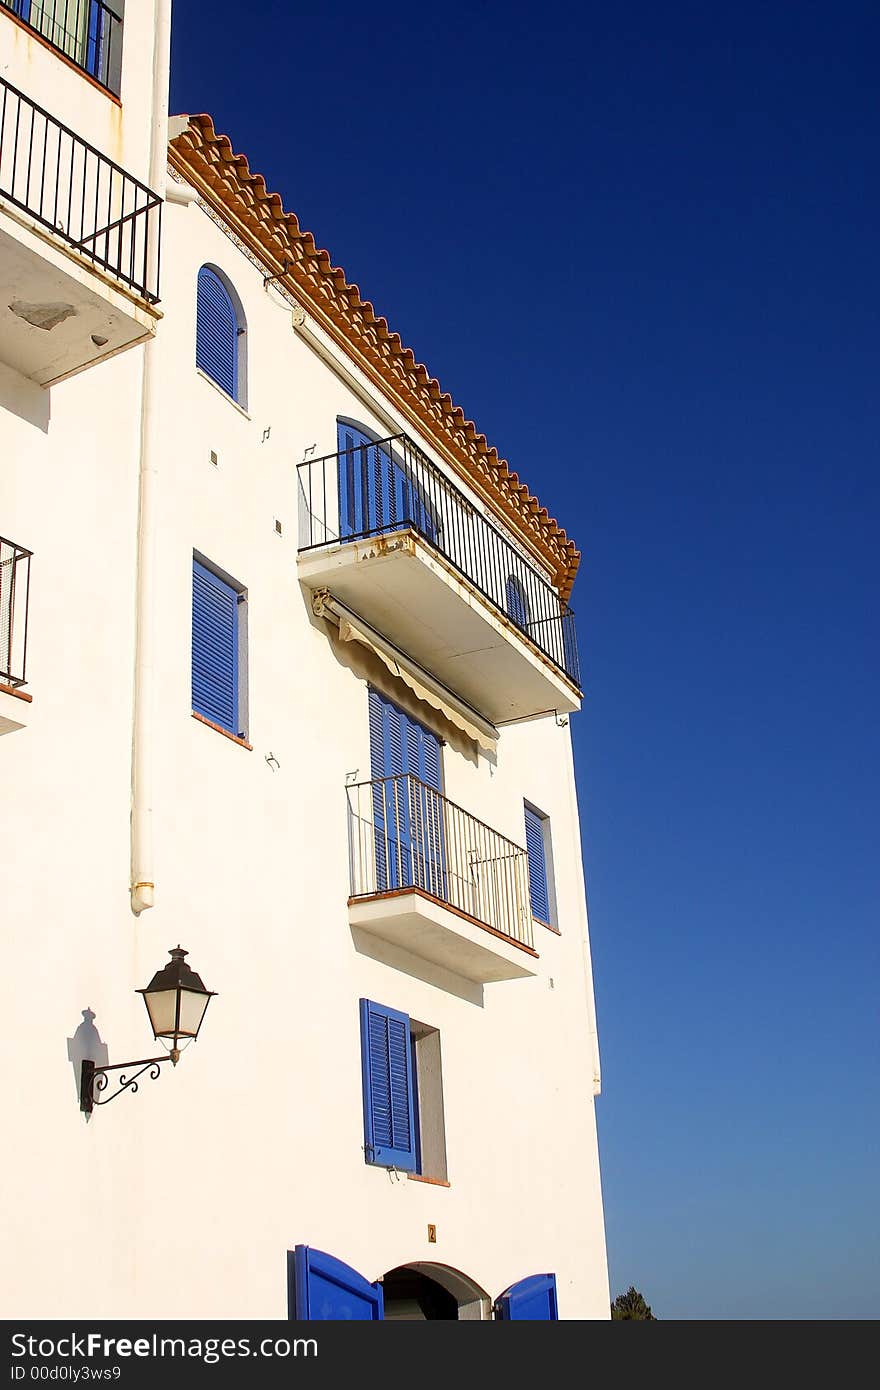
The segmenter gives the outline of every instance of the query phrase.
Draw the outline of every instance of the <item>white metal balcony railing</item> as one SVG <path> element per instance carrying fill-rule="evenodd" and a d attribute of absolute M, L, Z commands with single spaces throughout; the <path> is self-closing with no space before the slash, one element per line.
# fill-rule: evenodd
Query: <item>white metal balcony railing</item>
<path fill-rule="evenodd" d="M 412 775 L 406 774 L 347 786 L 351 892 L 351 898 L 370 898 L 415 888 L 509 940 L 532 949 L 533 937 L 526 850 L 491 828 Z"/>

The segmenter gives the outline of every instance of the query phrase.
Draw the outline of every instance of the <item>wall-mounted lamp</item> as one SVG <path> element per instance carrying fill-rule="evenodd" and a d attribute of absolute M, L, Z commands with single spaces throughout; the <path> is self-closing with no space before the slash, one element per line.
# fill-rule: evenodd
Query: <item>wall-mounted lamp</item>
<path fill-rule="evenodd" d="M 108 1066 L 97 1066 L 91 1060 L 82 1060 L 80 1090 L 80 1109 L 90 1115 L 94 1106 L 106 1104 L 126 1090 L 137 1091 L 139 1078 L 149 1069 L 150 1079 L 158 1078 L 160 1065 L 169 1060 L 176 1066 L 181 1054 L 177 1043 L 182 1039 L 192 1041 L 197 1038 L 210 1000 L 216 992 L 206 989 L 200 977 L 185 963 L 186 951 L 179 946 L 170 950 L 171 961 L 156 973 L 148 986 L 136 991 L 143 996 L 155 1040 L 171 1039 L 171 1049 L 161 1056 Z M 120 1071 L 119 1088 L 103 1098 L 99 1098 L 109 1085 L 108 1073 Z M 138 1069 L 133 1075 L 126 1077 L 133 1067 Z"/>

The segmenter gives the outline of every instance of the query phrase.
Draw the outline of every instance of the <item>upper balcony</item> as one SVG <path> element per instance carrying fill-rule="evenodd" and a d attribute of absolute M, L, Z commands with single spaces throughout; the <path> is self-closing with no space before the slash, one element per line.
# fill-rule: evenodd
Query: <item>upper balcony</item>
<path fill-rule="evenodd" d="M 495 831 L 413 775 L 404 774 L 347 787 L 351 894 L 349 901 L 349 924 L 475 982 L 485 983 L 536 975 L 526 850 Z"/>
<path fill-rule="evenodd" d="M 298 573 L 309 589 L 327 589 L 495 724 L 553 711 L 574 711 L 580 706 L 579 669 L 573 614 L 527 556 L 440 471 L 404 433 L 381 441 L 358 442 L 335 454 L 299 464 L 300 522 Z"/>
<path fill-rule="evenodd" d="M 22 727 L 27 722 L 26 715 L 30 697 L 22 689 L 26 682 L 27 634 L 31 559 L 32 552 L 0 536 L 0 735 Z"/>
<path fill-rule="evenodd" d="M 0 80 L 0 360 L 42 385 L 50 385 L 152 335 L 157 317 L 161 198 L 4 79 Z"/>
<path fill-rule="evenodd" d="M 121 10 L 124 0 L 111 5 L 102 0 L 0 0 L 0 6 L 101 86 L 118 96 L 120 91 L 123 26 Z"/>

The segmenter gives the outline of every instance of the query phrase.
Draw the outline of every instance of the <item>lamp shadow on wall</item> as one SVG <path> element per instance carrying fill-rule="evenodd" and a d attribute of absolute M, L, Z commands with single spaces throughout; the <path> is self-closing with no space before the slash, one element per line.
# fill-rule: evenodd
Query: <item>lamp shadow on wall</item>
<path fill-rule="evenodd" d="M 68 1058 L 73 1068 L 77 1105 L 80 1099 L 81 1068 L 83 1060 L 90 1060 L 97 1066 L 107 1066 L 109 1059 L 109 1048 L 102 1040 L 94 1022 L 96 1016 L 89 1007 L 82 1011 L 82 1021 L 74 1032 L 73 1036 L 67 1039 L 67 1048 Z M 87 1122 L 92 1116 L 85 1113 L 84 1117 Z"/>
<path fill-rule="evenodd" d="M 39 385 L 0 362 L 0 408 L 12 413 L 44 433 L 48 433 L 51 415 L 51 395 L 50 390 Z"/>

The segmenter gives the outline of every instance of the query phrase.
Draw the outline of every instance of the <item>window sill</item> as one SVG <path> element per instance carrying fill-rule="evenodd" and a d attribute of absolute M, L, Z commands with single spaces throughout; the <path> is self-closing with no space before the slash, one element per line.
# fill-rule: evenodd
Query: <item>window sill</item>
<path fill-rule="evenodd" d="M 0 682 L 0 694 L 4 694 L 28 703 L 33 702 L 33 696 L 17 687 Z"/>
<path fill-rule="evenodd" d="M 216 382 L 204 371 L 200 368 L 196 367 L 196 374 L 247 420 L 250 421 L 252 417 L 244 407 L 232 397 Z"/>
<path fill-rule="evenodd" d="M 538 926 L 555 934 L 561 937 L 561 932 L 559 928 L 551 923 L 545 922 L 541 919 L 533 917 L 533 921 L 534 925 Z"/>
<path fill-rule="evenodd" d="M 408 1180 L 445 1188 L 450 1188 L 451 1184 L 448 1180 L 430 1177 L 419 1174 L 411 1173 L 407 1173 Z"/>
<path fill-rule="evenodd" d="M 197 721 L 216 731 L 230 741 L 250 751 L 253 751 L 252 745 L 245 739 L 232 733 L 221 726 L 195 711 L 192 711 L 192 718 Z"/>

